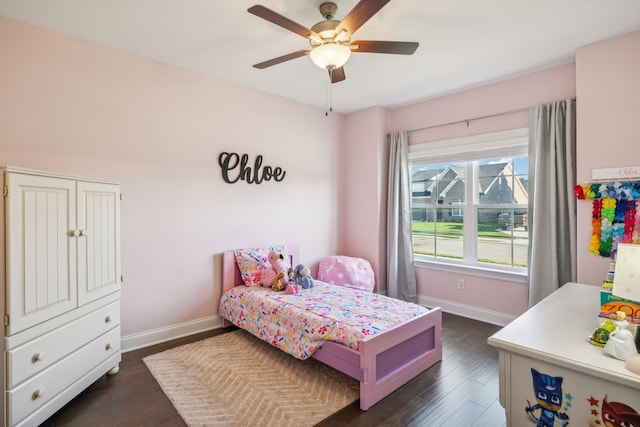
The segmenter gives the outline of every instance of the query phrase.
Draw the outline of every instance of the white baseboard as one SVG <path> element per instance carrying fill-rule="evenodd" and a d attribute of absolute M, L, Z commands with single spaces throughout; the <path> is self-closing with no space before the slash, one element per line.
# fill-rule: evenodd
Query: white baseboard
<path fill-rule="evenodd" d="M 126 352 L 156 344 L 202 332 L 203 332 L 221 327 L 221 318 L 217 315 L 207 317 L 179 324 L 122 337 L 121 340 L 121 351 Z"/>
<path fill-rule="evenodd" d="M 441 307 L 443 311 L 449 313 L 489 323 L 501 326 L 505 326 L 518 316 L 493 311 L 449 301 L 436 298 L 429 297 L 418 295 L 418 304 L 428 307 Z"/>
<path fill-rule="evenodd" d="M 122 337 L 121 342 L 121 346 L 122 352 L 126 352 L 175 339 L 214 329 L 221 327 L 221 318 L 217 315 L 207 317 L 179 324 Z M 517 316 L 492 311 L 436 298 L 422 296 L 418 295 L 418 304 L 428 307 L 441 307 L 444 312 L 462 316 L 489 323 L 504 326 L 514 320 Z"/>

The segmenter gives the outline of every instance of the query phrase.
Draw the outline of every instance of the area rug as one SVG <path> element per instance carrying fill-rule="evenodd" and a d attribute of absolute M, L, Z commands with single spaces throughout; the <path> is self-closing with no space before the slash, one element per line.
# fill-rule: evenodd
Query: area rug
<path fill-rule="evenodd" d="M 301 361 L 272 346 L 242 330 L 237 330 L 146 357 L 142 359 L 188 426 L 311 426 L 357 400 L 359 396 L 359 382 L 312 359 Z"/>

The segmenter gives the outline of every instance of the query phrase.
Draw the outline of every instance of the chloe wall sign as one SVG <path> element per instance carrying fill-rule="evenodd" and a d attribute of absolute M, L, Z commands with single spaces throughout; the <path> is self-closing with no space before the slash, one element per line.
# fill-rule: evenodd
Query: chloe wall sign
<path fill-rule="evenodd" d="M 242 154 L 222 152 L 219 156 L 218 161 L 221 171 L 223 180 L 228 183 L 232 184 L 241 181 L 245 181 L 250 184 L 259 184 L 266 181 L 274 180 L 278 182 L 282 181 L 287 173 L 280 167 L 273 167 L 266 165 L 262 165 L 263 159 L 262 155 L 257 155 L 253 164 L 249 166 L 249 156 L 246 154 Z"/>

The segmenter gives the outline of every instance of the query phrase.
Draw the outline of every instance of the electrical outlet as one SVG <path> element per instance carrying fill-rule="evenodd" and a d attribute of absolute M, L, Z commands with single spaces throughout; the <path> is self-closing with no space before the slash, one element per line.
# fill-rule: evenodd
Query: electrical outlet
<path fill-rule="evenodd" d="M 458 289 L 463 290 L 465 289 L 465 286 L 464 279 L 458 279 Z"/>

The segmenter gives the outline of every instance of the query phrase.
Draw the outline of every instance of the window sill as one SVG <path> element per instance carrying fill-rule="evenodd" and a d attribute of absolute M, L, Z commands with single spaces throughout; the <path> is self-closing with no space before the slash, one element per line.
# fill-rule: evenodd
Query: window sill
<path fill-rule="evenodd" d="M 528 274 L 526 270 L 516 271 L 509 271 L 480 266 L 461 264 L 457 265 L 449 262 L 440 262 L 428 259 L 415 257 L 414 264 L 416 268 L 435 270 L 447 272 L 481 277 L 490 279 L 513 282 L 514 283 L 528 284 Z"/>

